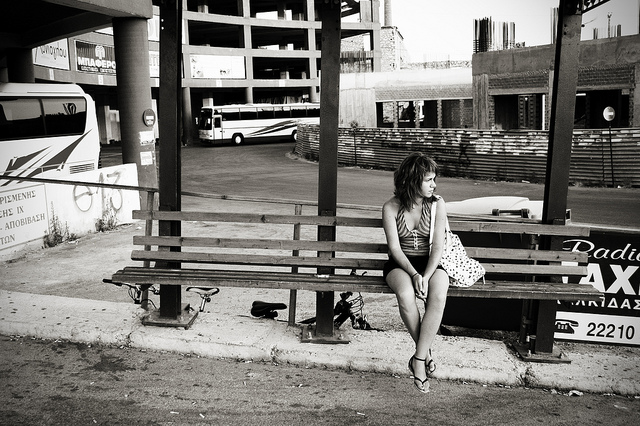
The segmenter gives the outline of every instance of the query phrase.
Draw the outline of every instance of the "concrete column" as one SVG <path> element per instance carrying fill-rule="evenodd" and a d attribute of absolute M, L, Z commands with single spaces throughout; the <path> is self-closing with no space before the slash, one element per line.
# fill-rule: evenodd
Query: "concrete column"
<path fill-rule="evenodd" d="M 310 22 L 314 22 L 316 17 L 314 0 L 305 0 L 305 19 Z M 316 36 L 315 29 L 306 29 L 307 39 L 307 50 L 310 52 L 316 52 Z M 312 80 L 318 78 L 318 72 L 316 59 L 313 55 L 309 55 L 308 62 L 308 67 L 309 71 L 308 78 Z M 315 85 L 310 85 L 308 89 L 309 91 L 309 101 L 313 103 L 318 103 L 320 100 L 320 96 Z"/>
<path fill-rule="evenodd" d="M 155 139 L 152 126 L 146 126 L 143 117 L 144 111 L 152 108 L 151 93 L 151 81 L 149 71 L 149 49 L 147 31 L 147 20 L 139 18 L 113 18 L 113 24 L 115 53 L 117 66 L 117 86 L 118 106 L 120 113 L 120 123 L 123 163 L 136 163 L 138 170 L 139 186 L 158 187 L 155 152 Z M 141 198 L 141 206 L 146 206 L 146 193 L 142 193 Z"/>
<path fill-rule="evenodd" d="M 396 101 L 392 101 L 393 111 L 393 118 L 392 116 L 393 123 L 393 127 L 394 129 L 399 127 L 399 121 L 398 102 Z"/>
<path fill-rule="evenodd" d="M 191 103 L 191 95 L 189 87 L 182 87 L 182 127 L 183 131 L 182 140 L 182 146 L 192 145 L 193 139 L 193 115 Z"/>
<path fill-rule="evenodd" d="M 32 53 L 32 49 L 11 49 L 10 53 L 7 56 L 8 80 L 9 82 L 22 83 L 34 83 L 35 79 Z"/>
<path fill-rule="evenodd" d="M 109 106 L 110 105 L 106 104 L 101 106 L 96 105 L 96 112 L 99 130 L 100 140 L 101 145 L 105 145 L 109 144 L 110 139 L 112 139 L 111 134 L 110 113 Z"/>

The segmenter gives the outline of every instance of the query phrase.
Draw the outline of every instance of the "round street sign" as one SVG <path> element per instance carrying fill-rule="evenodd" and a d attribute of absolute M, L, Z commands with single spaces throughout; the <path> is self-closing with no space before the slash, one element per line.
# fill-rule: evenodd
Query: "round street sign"
<path fill-rule="evenodd" d="M 155 124 L 156 120 L 156 117 L 155 112 L 151 109 L 146 109 L 143 113 L 143 121 L 146 126 L 151 127 Z"/>
<path fill-rule="evenodd" d="M 611 122 L 615 117 L 615 109 L 609 106 L 603 110 L 603 116 L 606 121 Z"/>

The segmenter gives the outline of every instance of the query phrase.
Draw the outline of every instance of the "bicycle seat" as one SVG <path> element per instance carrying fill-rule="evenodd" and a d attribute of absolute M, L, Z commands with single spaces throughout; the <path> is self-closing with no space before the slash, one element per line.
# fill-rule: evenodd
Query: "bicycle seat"
<path fill-rule="evenodd" d="M 207 302 L 211 302 L 211 296 L 212 296 L 220 292 L 219 288 L 199 287 L 187 287 L 186 290 L 187 291 L 193 292 L 197 294 L 201 297 L 201 303 L 199 309 L 200 312 L 204 312 L 205 306 Z"/>
<path fill-rule="evenodd" d="M 252 304 L 251 315 L 257 317 L 274 318 L 278 316 L 277 310 L 287 309 L 287 305 L 280 303 L 272 303 L 260 301 L 254 301 Z"/>
<path fill-rule="evenodd" d="M 209 297 L 216 294 L 220 291 L 219 288 L 199 287 L 188 287 L 187 286 L 186 291 L 190 291 L 198 294 L 203 297 Z"/>

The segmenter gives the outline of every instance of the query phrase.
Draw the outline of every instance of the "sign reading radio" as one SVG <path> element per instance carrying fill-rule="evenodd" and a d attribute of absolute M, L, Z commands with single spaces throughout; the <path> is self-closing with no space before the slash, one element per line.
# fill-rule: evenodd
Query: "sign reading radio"
<path fill-rule="evenodd" d="M 108 46 L 75 40 L 76 58 L 76 66 L 78 71 L 93 73 L 115 75 L 116 73 L 116 67 L 115 54 L 113 46 Z"/>
<path fill-rule="evenodd" d="M 572 340 L 640 346 L 640 234 L 633 232 L 592 230 L 590 237 L 565 241 L 564 249 L 573 251 L 589 253 L 588 273 L 579 283 L 591 285 L 601 291 L 603 296 L 600 301 L 580 302 L 559 305 L 556 320 L 556 328 L 555 339 Z"/>

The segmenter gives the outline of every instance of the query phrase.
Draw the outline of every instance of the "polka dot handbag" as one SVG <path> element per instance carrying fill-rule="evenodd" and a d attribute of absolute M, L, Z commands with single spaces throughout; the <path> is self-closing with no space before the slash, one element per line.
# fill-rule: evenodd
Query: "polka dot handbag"
<path fill-rule="evenodd" d="M 461 242 L 459 237 L 450 230 L 448 219 L 447 218 L 445 233 L 445 243 L 442 256 L 440 260 L 440 264 L 447 273 L 450 279 L 450 285 L 457 287 L 468 287 L 474 284 L 481 279 L 484 281 L 485 269 L 477 260 L 468 257 L 465 249 Z M 430 235 L 432 229 L 434 229 L 435 220 L 436 202 L 432 203 Z"/>

